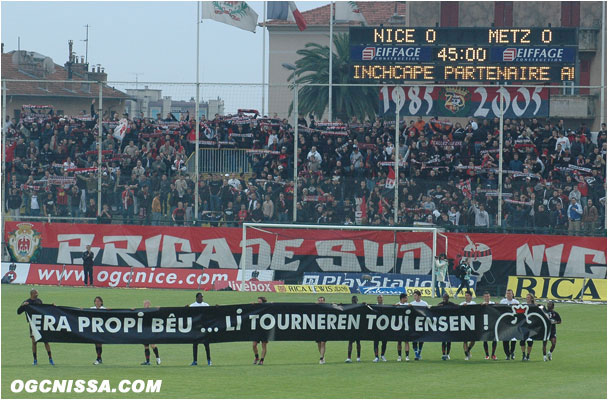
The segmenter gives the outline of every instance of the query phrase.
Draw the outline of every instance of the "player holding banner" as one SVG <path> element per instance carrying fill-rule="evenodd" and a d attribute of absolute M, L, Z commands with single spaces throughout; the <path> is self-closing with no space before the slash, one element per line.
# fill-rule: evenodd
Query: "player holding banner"
<path fill-rule="evenodd" d="M 203 301 L 203 294 L 200 292 L 198 292 L 195 297 L 195 302 L 189 305 L 188 307 L 209 307 L 209 304 Z M 198 343 L 193 343 L 193 349 L 192 347 L 193 355 L 193 361 L 190 366 L 198 366 L 197 360 L 198 352 Z M 203 341 L 206 353 L 208 366 L 212 365 L 210 354 L 210 347 L 208 342 Z"/>
<path fill-rule="evenodd" d="M 145 362 L 141 363 L 141 365 L 150 365 L 150 348 L 152 348 L 156 358 L 156 364 L 159 365 L 161 364 L 161 360 L 159 356 L 159 351 L 156 345 L 154 344 L 144 344 L 144 348 Z M 145 300 L 143 304 L 145 309 L 146 308 L 150 308 L 151 304 L 150 300 Z"/>
<path fill-rule="evenodd" d="M 547 311 L 546 313 L 549 318 L 551 322 L 551 328 L 549 340 L 551 341 L 551 347 L 548 353 L 546 352 L 547 340 L 543 341 L 543 361 L 552 361 L 552 352 L 554 351 L 556 344 L 556 325 L 561 323 L 561 317 L 554 309 L 554 301 L 547 301 Z"/>
<path fill-rule="evenodd" d="M 34 305 L 38 305 L 43 304 L 42 300 L 38 298 L 38 292 L 35 288 L 30 291 L 30 298 L 26 299 L 17 310 L 17 314 L 22 314 L 25 310 L 25 306 L 30 304 Z M 30 336 L 32 343 L 33 366 L 38 366 L 37 353 L 37 343 L 30 325 Z M 49 358 L 49 364 L 55 366 L 54 362 L 52 358 L 51 350 L 50 346 L 48 342 L 43 342 Z M 29 323 L 29 317 L 28 320 Z"/>
<path fill-rule="evenodd" d="M 503 341 L 503 348 L 506 355 L 506 360 L 514 360 L 514 355 L 516 343 L 516 339 L 512 338 L 511 341 Z M 518 300 L 514 298 L 514 295 L 512 289 L 507 289 L 505 294 L 505 298 L 500 301 L 500 304 L 515 305 L 519 304 Z"/>
<path fill-rule="evenodd" d="M 490 296 L 489 292 L 485 291 L 483 295 L 483 300 L 481 304 L 482 305 L 494 305 L 495 303 L 496 302 L 490 300 Z M 485 359 L 488 360 L 490 359 L 488 342 L 484 340 L 483 345 L 485 353 Z M 497 341 L 493 340 L 495 341 L 492 341 L 492 352 L 491 359 L 493 360 L 497 360 L 495 353 L 497 346 Z"/>

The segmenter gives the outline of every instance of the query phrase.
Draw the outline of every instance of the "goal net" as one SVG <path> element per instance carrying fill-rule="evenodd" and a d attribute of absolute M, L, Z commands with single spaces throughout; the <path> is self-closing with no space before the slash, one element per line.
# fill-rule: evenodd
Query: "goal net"
<path fill-rule="evenodd" d="M 241 256 L 239 268 L 243 269 L 242 278 L 248 270 L 274 269 L 276 280 L 301 281 L 304 272 L 372 273 L 388 273 L 426 275 L 434 273 L 434 257 L 447 251 L 447 236 L 442 235 L 437 228 L 429 227 L 342 226 L 337 225 L 306 225 L 258 223 L 244 223 L 242 229 Z"/>

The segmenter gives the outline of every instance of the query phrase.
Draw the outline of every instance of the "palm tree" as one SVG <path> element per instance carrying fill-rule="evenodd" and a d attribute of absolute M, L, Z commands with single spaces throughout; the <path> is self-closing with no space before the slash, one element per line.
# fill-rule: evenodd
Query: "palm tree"
<path fill-rule="evenodd" d="M 313 84 L 322 84 L 326 86 L 304 86 L 299 89 L 298 96 L 298 114 L 305 115 L 311 113 L 320 118 L 328 107 L 329 90 L 328 86 L 329 78 L 329 47 L 320 45 L 316 43 L 307 43 L 304 49 L 297 50 L 297 54 L 301 56 L 296 62 L 296 70 L 287 78 L 290 82 L 298 85 Z M 378 87 L 350 86 L 333 86 L 333 114 L 342 121 L 346 121 L 355 116 L 362 120 L 366 118 L 375 119 L 378 103 Z M 349 40 L 347 34 L 337 34 L 334 38 L 333 71 L 333 84 L 347 84 L 349 77 Z M 290 115 L 293 110 L 293 101 L 289 109 Z"/>

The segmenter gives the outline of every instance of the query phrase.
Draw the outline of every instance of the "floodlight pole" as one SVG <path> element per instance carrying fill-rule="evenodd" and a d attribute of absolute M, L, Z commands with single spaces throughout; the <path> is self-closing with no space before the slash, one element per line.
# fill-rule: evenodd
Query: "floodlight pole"
<path fill-rule="evenodd" d="M 394 171 L 395 175 L 394 186 L 394 223 L 398 225 L 398 202 L 399 192 L 398 194 L 399 186 L 399 139 L 400 134 L 399 129 L 400 110 L 399 106 L 401 103 L 400 92 L 397 86 L 393 91 L 398 97 L 394 99 L 395 103 L 395 125 L 395 147 L 394 151 L 395 163 Z"/>
<path fill-rule="evenodd" d="M 200 88 L 199 74 L 200 74 L 200 30 L 200 2 L 197 2 L 197 7 L 196 22 L 197 26 L 196 57 L 196 91 L 195 118 L 195 196 L 194 201 L 195 205 L 194 210 L 194 218 L 195 224 L 198 219 L 199 203 L 199 148 L 200 126 L 199 118 Z"/>
<path fill-rule="evenodd" d="M 6 104 L 6 81 L 3 80 L 2 83 L 2 139 L 2 164 L 1 168 L 2 176 L 2 191 L 6 190 L 6 135 L 8 134 L 8 130 L 6 124 L 7 109 Z M 0 212 L 4 220 L 5 211 L 4 213 L 4 207 L 2 207 Z M 2 238 L 4 238 L 4 224 L 2 224 Z M 4 194 L 3 199 L 8 194 Z"/>
<path fill-rule="evenodd" d="M 294 223 L 297 222 L 297 218 L 298 176 L 298 135 L 299 131 L 298 126 L 298 116 L 299 112 L 298 97 L 298 87 L 295 83 L 293 87 L 294 93 L 294 139 L 293 137 L 294 145 L 294 151 L 293 158 L 294 156 L 293 167 L 293 205 L 292 220 Z"/>
<path fill-rule="evenodd" d="M 332 0 L 330 3 L 330 29 L 329 52 L 329 89 L 328 104 L 329 108 L 328 116 L 329 122 L 333 122 L 333 92 L 332 94 L 333 84 L 333 27 L 334 13 L 333 11 L 334 3 Z"/>
<path fill-rule="evenodd" d="M 500 98 L 499 133 L 499 155 L 498 178 L 498 203 L 497 222 L 497 226 L 502 227 L 502 201 L 503 179 L 503 149 L 504 127 L 503 128 L 504 120 L 504 98 L 501 87 L 498 91 Z"/>
<path fill-rule="evenodd" d="M 101 81 L 99 81 L 99 99 L 98 122 L 98 172 L 97 203 L 97 216 L 99 217 L 101 214 L 101 205 L 102 191 L 101 187 L 102 177 L 102 171 L 101 167 L 102 161 L 102 130 L 103 106 L 102 108 L 103 95 L 102 91 L 103 89 L 103 85 Z"/>

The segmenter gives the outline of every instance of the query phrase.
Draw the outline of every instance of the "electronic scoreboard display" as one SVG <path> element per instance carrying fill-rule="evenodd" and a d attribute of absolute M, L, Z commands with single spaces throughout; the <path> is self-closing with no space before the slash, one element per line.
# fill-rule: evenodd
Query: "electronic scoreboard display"
<path fill-rule="evenodd" d="M 557 82 L 574 80 L 578 45 L 578 30 L 574 28 L 535 27 L 531 28 L 463 28 L 443 28 L 355 27 L 350 27 L 350 82 L 402 83 L 409 81 L 465 81 Z"/>

